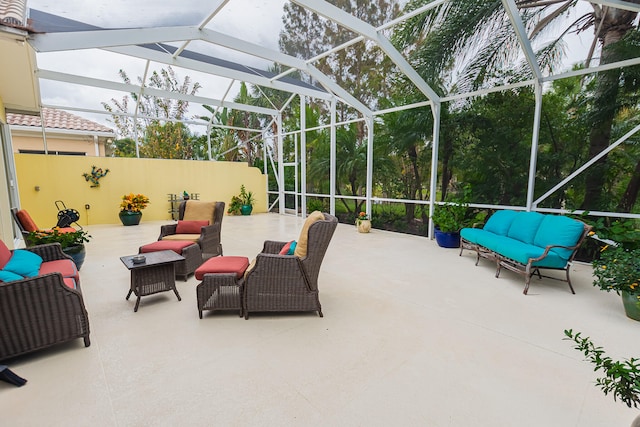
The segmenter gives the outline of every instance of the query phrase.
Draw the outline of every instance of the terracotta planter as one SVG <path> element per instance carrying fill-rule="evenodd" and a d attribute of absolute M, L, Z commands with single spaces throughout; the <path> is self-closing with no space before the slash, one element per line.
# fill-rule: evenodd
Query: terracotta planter
<path fill-rule="evenodd" d="M 636 321 L 640 321 L 640 308 L 638 304 L 640 301 L 637 294 L 630 294 L 623 291 L 621 294 L 623 305 L 625 310 L 626 316 Z"/>
<path fill-rule="evenodd" d="M 363 233 L 369 233 L 371 229 L 371 221 L 369 220 L 358 220 L 356 225 L 357 227 L 358 232 Z"/>
<path fill-rule="evenodd" d="M 142 216 L 142 212 L 126 211 L 122 211 L 119 213 L 119 217 L 123 225 L 127 226 L 138 225 L 140 222 Z"/>

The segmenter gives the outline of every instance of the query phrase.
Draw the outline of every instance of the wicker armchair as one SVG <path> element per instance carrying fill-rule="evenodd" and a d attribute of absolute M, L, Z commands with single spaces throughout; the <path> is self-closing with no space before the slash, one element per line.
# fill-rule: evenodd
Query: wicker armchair
<path fill-rule="evenodd" d="M 315 213 L 308 218 L 303 229 L 294 255 L 279 255 L 280 251 L 287 242 L 265 241 L 263 250 L 257 257 L 253 265 L 247 270 L 242 287 L 243 304 L 246 320 L 251 312 L 317 311 L 320 317 L 323 317 L 319 299 L 318 282 L 319 271 L 325 254 L 338 222 L 336 217 L 325 213 L 321 214 L 324 218 L 306 225 Z M 307 240 L 306 255 L 299 256 L 298 249 L 302 240 Z"/>
<path fill-rule="evenodd" d="M 62 275 L 58 273 L 49 273 L 33 277 L 6 283 L 0 281 L 0 361 L 79 338 L 83 338 L 85 346 L 90 346 L 89 331 L 89 321 L 78 282 L 75 290 L 64 284 Z M 35 246 L 26 249 L 39 255 L 45 262 L 69 259 L 62 251 L 59 243 Z"/>
<path fill-rule="evenodd" d="M 201 234 L 176 234 L 178 224 L 170 224 L 161 226 L 161 231 L 158 240 L 189 240 L 198 243 L 201 249 L 203 260 L 222 255 L 221 234 L 221 228 L 225 207 L 225 202 L 214 202 L 192 201 L 182 201 L 179 206 L 179 221 L 204 220 L 209 221 L 209 225 L 201 227 Z M 214 209 L 207 209 L 211 213 L 205 217 L 199 215 L 207 205 L 212 205 Z"/>

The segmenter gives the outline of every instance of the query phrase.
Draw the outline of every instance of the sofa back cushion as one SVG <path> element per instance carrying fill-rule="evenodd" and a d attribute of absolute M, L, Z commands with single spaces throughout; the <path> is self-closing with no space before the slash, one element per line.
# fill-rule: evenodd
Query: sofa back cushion
<path fill-rule="evenodd" d="M 38 255 L 25 249 L 17 249 L 19 250 L 14 250 L 12 256 L 2 269 L 17 274 L 24 277 L 33 277 L 38 276 L 41 264 L 43 263 L 43 259 Z"/>
<path fill-rule="evenodd" d="M 514 219 L 518 213 L 517 211 L 509 210 L 501 210 L 494 213 L 488 220 L 483 228 L 484 230 L 500 235 L 507 235 L 508 232 Z"/>
<path fill-rule="evenodd" d="M 183 220 L 191 221 L 192 220 L 201 220 L 212 221 L 214 215 L 215 202 L 210 202 L 190 200 L 186 202 Z M 196 231 L 199 235 L 200 230 Z"/>
<path fill-rule="evenodd" d="M 20 210 L 16 212 L 16 216 L 20 222 L 25 231 L 29 232 L 33 232 L 38 231 L 38 228 L 34 221 L 26 210 Z"/>
<path fill-rule="evenodd" d="M 2 240 L 0 240 L 0 269 L 4 268 L 4 267 L 11 257 L 11 252 Z"/>
<path fill-rule="evenodd" d="M 535 236 L 544 217 L 544 215 L 537 212 L 518 212 L 511 225 L 507 234 L 508 237 L 515 239 L 528 244 L 533 244 Z"/>
<path fill-rule="evenodd" d="M 303 258 L 307 256 L 308 240 L 308 232 L 311 225 L 316 222 L 324 219 L 324 214 L 319 211 L 313 211 L 307 218 L 304 223 L 294 251 L 294 255 L 298 257 Z"/>
<path fill-rule="evenodd" d="M 555 215 L 546 215 L 541 223 L 534 240 L 534 245 L 544 247 L 551 245 L 575 246 L 580 238 L 584 230 L 584 225 L 580 222 L 565 216 Z M 568 259 L 573 251 L 571 250 L 559 248 L 550 249 L 564 259 Z"/>

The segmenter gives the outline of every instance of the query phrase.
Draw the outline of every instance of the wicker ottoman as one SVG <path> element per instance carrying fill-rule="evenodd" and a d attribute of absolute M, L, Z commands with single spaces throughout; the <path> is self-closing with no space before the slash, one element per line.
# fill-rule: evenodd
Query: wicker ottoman
<path fill-rule="evenodd" d="M 190 241 L 166 241 L 162 240 L 141 246 L 139 249 L 139 253 L 146 253 L 167 250 L 171 250 L 184 257 L 185 261 L 180 261 L 175 264 L 175 277 L 182 277 L 186 281 L 189 274 L 195 273 L 196 268 L 202 264 L 202 257 L 201 250 L 198 244 Z"/>
<path fill-rule="evenodd" d="M 197 285 L 197 302 L 200 320 L 204 310 L 226 310 L 235 309 L 239 310 L 240 318 L 243 314 L 241 288 L 244 273 L 249 264 L 248 258 L 236 256 L 221 256 L 209 259 L 196 269 L 195 274 L 196 279 L 203 281 Z"/>

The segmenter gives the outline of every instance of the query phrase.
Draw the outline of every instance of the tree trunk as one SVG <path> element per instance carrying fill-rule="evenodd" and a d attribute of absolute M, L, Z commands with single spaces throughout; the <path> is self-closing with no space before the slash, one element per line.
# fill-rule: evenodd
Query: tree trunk
<path fill-rule="evenodd" d="M 617 207 L 617 212 L 621 212 L 630 213 L 637 199 L 638 195 L 640 191 L 640 162 L 638 162 L 625 191 Z"/>
<path fill-rule="evenodd" d="M 610 142 L 611 129 L 617 108 L 616 103 L 618 92 L 620 73 L 619 69 L 598 73 L 594 99 L 593 126 L 590 133 L 589 156 L 590 160 L 609 146 Z M 636 13 L 608 7 L 602 7 L 594 4 L 595 28 L 602 22 L 598 36 L 602 46 L 601 65 L 613 62 L 608 47 L 619 40 L 631 29 Z M 606 209 L 606 202 L 603 198 L 607 157 L 605 156 L 587 170 L 585 174 L 585 195 L 581 208 L 590 210 L 601 209 Z"/>

